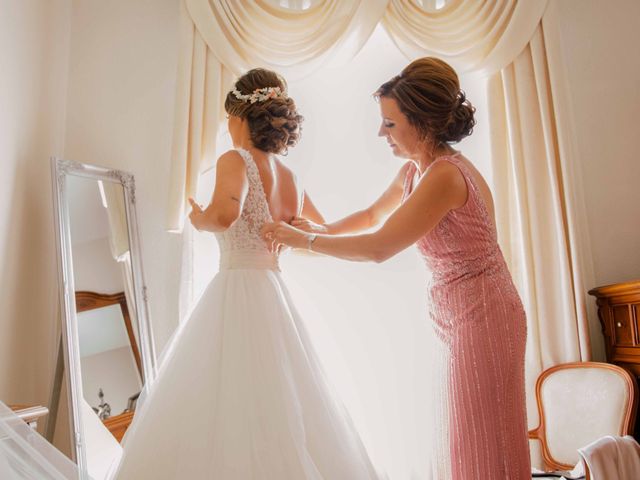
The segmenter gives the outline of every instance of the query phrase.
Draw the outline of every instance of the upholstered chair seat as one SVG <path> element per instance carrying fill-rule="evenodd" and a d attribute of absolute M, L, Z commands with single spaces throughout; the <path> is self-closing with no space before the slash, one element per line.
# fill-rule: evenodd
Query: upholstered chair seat
<path fill-rule="evenodd" d="M 632 433 L 637 407 L 637 384 L 635 378 L 622 368 L 611 364 L 592 362 L 580 362 L 558 365 L 547 369 L 539 376 L 536 386 L 536 393 L 540 423 L 537 428 L 529 432 L 529 438 L 539 440 L 545 470 L 572 469 L 580 460 L 578 449 L 585 446 L 606 435 L 623 436 Z"/>

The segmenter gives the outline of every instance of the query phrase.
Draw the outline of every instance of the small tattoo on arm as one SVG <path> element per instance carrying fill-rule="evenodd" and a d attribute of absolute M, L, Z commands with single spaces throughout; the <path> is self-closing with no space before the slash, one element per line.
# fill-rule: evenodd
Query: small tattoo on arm
<path fill-rule="evenodd" d="M 238 202 L 239 204 L 240 200 L 238 198 L 231 196 L 231 199 Z"/>

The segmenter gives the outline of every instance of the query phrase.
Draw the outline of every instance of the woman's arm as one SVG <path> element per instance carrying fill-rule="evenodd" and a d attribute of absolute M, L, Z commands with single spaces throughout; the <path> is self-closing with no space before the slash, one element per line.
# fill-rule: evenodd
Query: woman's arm
<path fill-rule="evenodd" d="M 400 170 L 389 186 L 375 202 L 367 208 L 353 213 L 337 221 L 327 224 L 306 193 L 303 210 L 300 218 L 295 218 L 290 224 L 301 230 L 309 232 L 336 235 L 352 233 L 369 229 L 379 224 L 381 220 L 399 205 L 403 196 L 404 183 L 410 163 L 408 161 Z"/>
<path fill-rule="evenodd" d="M 431 167 L 405 202 L 393 213 L 379 230 L 372 233 L 353 236 L 344 236 L 318 235 L 312 245 L 313 251 L 348 260 L 382 262 L 390 258 L 414 243 L 432 230 L 449 211 L 465 204 L 468 195 L 466 183 L 461 173 L 456 166 L 448 162 L 439 162 Z M 267 242 L 282 243 L 299 248 L 307 248 L 313 238 L 311 233 L 303 232 L 284 223 L 266 225 L 262 230 Z"/>
<path fill-rule="evenodd" d="M 309 224 L 313 223 L 319 226 L 324 225 L 325 221 L 324 217 L 317 208 L 306 191 L 305 190 L 303 200 L 303 207 L 301 213 L 300 212 L 301 217 L 296 217 L 292 220 L 291 224 L 298 223 L 299 225 L 302 221 L 307 220 Z"/>
<path fill-rule="evenodd" d="M 222 155 L 218 160 L 216 170 L 216 181 L 212 199 L 208 207 L 203 210 L 192 198 L 188 199 L 193 209 L 189 215 L 191 222 L 196 229 L 214 232 L 220 232 L 229 228 L 240 216 L 248 190 L 248 182 L 245 162 L 237 151 L 232 150 Z"/>

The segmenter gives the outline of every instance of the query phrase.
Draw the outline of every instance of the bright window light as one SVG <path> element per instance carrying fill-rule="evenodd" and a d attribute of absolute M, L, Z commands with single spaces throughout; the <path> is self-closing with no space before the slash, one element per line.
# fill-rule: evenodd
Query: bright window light
<path fill-rule="evenodd" d="M 100 195 L 102 205 L 106 210 L 108 207 L 108 205 L 105 193 L 104 188 L 103 182 L 99 180 L 97 183 L 98 183 L 98 187 Z"/>

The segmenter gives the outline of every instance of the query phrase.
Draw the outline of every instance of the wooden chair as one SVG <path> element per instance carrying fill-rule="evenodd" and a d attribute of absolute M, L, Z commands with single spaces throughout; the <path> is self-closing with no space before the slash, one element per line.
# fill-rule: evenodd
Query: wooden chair
<path fill-rule="evenodd" d="M 536 429 L 529 431 L 529 438 L 538 440 L 541 444 L 541 451 L 546 470 L 571 470 L 580 460 L 578 449 L 606 435 L 623 435 L 631 434 L 635 421 L 638 399 L 638 386 L 634 377 L 621 367 L 612 364 L 593 362 L 576 362 L 554 366 L 541 373 L 536 382 L 536 395 L 539 417 L 539 425 Z"/>

